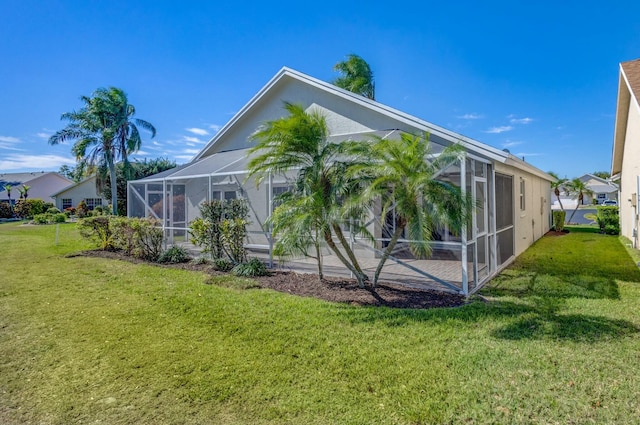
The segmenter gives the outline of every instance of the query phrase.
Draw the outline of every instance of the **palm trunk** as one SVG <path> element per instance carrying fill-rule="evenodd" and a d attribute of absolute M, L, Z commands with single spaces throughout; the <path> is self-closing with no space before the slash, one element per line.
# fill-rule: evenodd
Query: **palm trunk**
<path fill-rule="evenodd" d="M 112 208 L 112 212 L 114 216 L 118 216 L 117 195 L 116 172 L 115 165 L 112 158 L 109 159 L 108 164 L 110 175 L 111 192 Z"/>
<path fill-rule="evenodd" d="M 366 276 L 360 271 L 359 273 L 354 267 L 345 257 L 333 241 L 331 231 L 324 231 L 324 238 L 326 242 L 329 247 L 335 254 L 338 258 L 356 277 L 358 284 L 360 288 L 364 288 L 364 284 Z"/>
<path fill-rule="evenodd" d="M 576 207 L 572 213 L 568 221 L 566 221 L 570 224 L 573 217 L 577 211 L 579 207 L 582 203 L 583 198 L 584 197 L 580 196 L 578 198 Z"/>
<path fill-rule="evenodd" d="M 561 208 L 562 211 L 564 211 L 564 208 L 559 195 L 556 195 L 559 202 L 559 204 Z"/>
<path fill-rule="evenodd" d="M 364 273 L 360 267 L 356 257 L 355 256 L 339 225 L 335 224 L 332 226 L 340 242 L 348 256 L 351 261 L 351 263 L 358 272 L 363 275 L 365 280 L 368 280 L 368 277 Z"/>
<path fill-rule="evenodd" d="M 316 245 L 315 246 L 317 262 L 319 280 L 323 280 L 324 276 L 323 275 L 323 270 L 321 254 L 319 243 L 318 242 L 316 238 L 314 245 Z"/>
<path fill-rule="evenodd" d="M 382 257 L 376 269 L 373 282 L 374 289 L 377 285 L 379 277 L 384 265 L 395 247 L 406 224 L 406 223 L 401 222 L 396 224 L 396 228 L 388 245 L 385 249 Z"/>

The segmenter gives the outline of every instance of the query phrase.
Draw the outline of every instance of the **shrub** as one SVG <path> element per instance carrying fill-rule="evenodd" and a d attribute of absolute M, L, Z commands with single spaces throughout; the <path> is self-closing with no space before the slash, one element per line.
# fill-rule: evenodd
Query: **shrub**
<path fill-rule="evenodd" d="M 55 223 L 62 223 L 66 222 L 67 217 L 66 216 L 64 213 L 60 213 L 56 214 L 53 214 L 52 218 L 52 222 Z"/>
<path fill-rule="evenodd" d="M 33 218 L 33 223 L 36 224 L 48 224 L 49 222 L 49 215 L 47 214 L 36 214 Z"/>
<path fill-rule="evenodd" d="M 247 220 L 240 218 L 223 220 L 221 228 L 222 238 L 226 253 L 234 264 L 238 264 L 246 261 L 246 251 L 244 247 L 244 243 L 247 233 L 246 229 L 247 225 Z"/>
<path fill-rule="evenodd" d="M 201 265 L 208 264 L 209 260 L 203 256 L 200 256 L 193 259 L 192 262 L 197 265 Z"/>
<path fill-rule="evenodd" d="M 25 199 L 27 200 L 19 199 L 14 206 L 14 214 L 18 217 L 22 219 L 28 219 L 34 217 L 35 215 L 44 213 L 46 210 L 45 205 L 46 205 L 42 199 Z"/>
<path fill-rule="evenodd" d="M 223 272 L 227 272 L 232 270 L 234 266 L 233 265 L 230 261 L 224 258 L 218 258 L 213 260 L 213 269 L 219 271 Z"/>
<path fill-rule="evenodd" d="M 563 231 L 565 223 L 566 213 L 565 211 L 561 210 L 555 210 L 552 212 L 553 216 L 553 222 L 555 232 L 559 232 Z"/>
<path fill-rule="evenodd" d="M 12 218 L 13 214 L 12 209 L 8 202 L 0 202 L 0 218 Z"/>
<path fill-rule="evenodd" d="M 78 223 L 78 227 L 82 236 L 97 243 L 98 247 L 103 250 L 115 250 L 114 239 L 108 217 L 88 217 L 80 220 Z"/>
<path fill-rule="evenodd" d="M 187 262 L 191 259 L 186 249 L 180 246 L 173 246 L 159 255 L 157 262 L 161 263 L 167 263 L 174 264 Z"/>
<path fill-rule="evenodd" d="M 151 261 L 156 261 L 162 252 L 163 233 L 161 228 L 159 228 L 157 220 L 141 218 L 133 218 L 106 216 L 93 217 L 96 219 L 105 219 L 110 221 L 113 234 L 113 243 L 115 248 L 122 250 L 128 255 Z"/>
<path fill-rule="evenodd" d="M 85 201 L 83 200 L 81 201 L 80 201 L 76 208 L 76 214 L 79 218 L 83 218 L 88 215 L 90 210 L 89 209 Z"/>
<path fill-rule="evenodd" d="M 617 206 L 600 206 L 596 209 L 598 210 L 597 217 L 597 222 L 600 228 L 601 232 L 611 235 L 618 235 L 620 232 L 620 227 L 618 211 L 619 211 Z"/>
<path fill-rule="evenodd" d="M 232 273 L 237 276 L 244 277 L 251 277 L 266 276 L 270 273 L 263 262 L 256 258 L 253 258 L 247 262 L 239 264 L 233 268 Z"/>
<path fill-rule="evenodd" d="M 54 207 L 51 207 L 46 210 L 46 214 L 50 214 L 52 215 L 61 213 L 61 212 L 58 208 Z"/>

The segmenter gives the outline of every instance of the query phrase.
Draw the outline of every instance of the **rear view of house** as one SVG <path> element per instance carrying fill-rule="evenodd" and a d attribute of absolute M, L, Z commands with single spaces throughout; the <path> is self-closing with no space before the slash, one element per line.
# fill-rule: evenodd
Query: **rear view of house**
<path fill-rule="evenodd" d="M 454 236 L 446 228 L 438 230 L 433 243 L 433 255 L 427 259 L 415 259 L 401 244 L 394 254 L 395 264 L 387 268 L 387 278 L 435 285 L 442 289 L 468 294 L 473 292 L 546 232 L 550 226 L 550 183 L 552 177 L 510 154 L 304 74 L 284 67 L 219 131 L 189 164 L 128 184 L 128 215 L 159 218 L 168 241 L 182 241 L 188 238 L 187 226 L 199 215 L 198 205 L 212 199 L 246 198 L 249 204 L 251 226 L 247 244 L 249 248 L 270 252 L 274 243 L 265 222 L 274 207 L 274 197 L 287 190 L 295 170 L 285 175 L 274 175 L 259 185 L 247 178 L 251 136 L 264 122 L 284 116 L 283 102 L 301 105 L 306 111 L 317 111 L 325 117 L 331 139 L 336 141 L 369 139 L 373 136 L 396 139 L 403 133 L 418 134 L 429 133 L 434 156 L 448 145 L 461 144 L 466 150 L 466 159 L 440 171 L 438 178 L 456 185 L 471 195 L 476 202 L 472 225 L 462 235 Z M 377 240 L 374 244 L 349 234 L 354 248 L 365 264 L 367 257 L 375 261 L 388 239 L 393 221 L 372 211 L 368 227 Z M 332 263 L 328 254 L 324 264 Z"/>

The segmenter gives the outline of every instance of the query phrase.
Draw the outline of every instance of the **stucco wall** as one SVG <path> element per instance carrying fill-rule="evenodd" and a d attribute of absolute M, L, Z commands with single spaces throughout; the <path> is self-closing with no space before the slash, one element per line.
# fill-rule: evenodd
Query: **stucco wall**
<path fill-rule="evenodd" d="M 523 252 L 550 229 L 550 211 L 551 201 L 550 182 L 524 171 L 508 165 L 497 163 L 495 166 L 495 171 L 505 175 L 513 176 L 513 197 L 515 206 L 514 213 L 515 256 L 519 256 Z M 520 210 L 520 181 L 523 178 L 525 182 L 525 210 Z"/>
<path fill-rule="evenodd" d="M 63 199 L 72 199 L 72 207 L 77 207 L 78 203 L 84 199 L 93 198 L 103 198 L 97 194 L 95 185 L 96 183 L 95 178 L 90 178 L 56 195 L 55 204 L 58 209 L 62 210 L 62 203 Z M 105 206 L 109 204 L 110 200 L 103 199 L 103 205 Z"/>
<path fill-rule="evenodd" d="M 640 175 L 640 107 L 632 97 L 628 117 L 622 165 L 619 202 L 621 225 L 621 234 L 629 239 L 633 239 L 633 230 L 637 225 L 638 218 L 636 209 L 630 201 L 632 194 L 637 193 L 637 176 Z"/>

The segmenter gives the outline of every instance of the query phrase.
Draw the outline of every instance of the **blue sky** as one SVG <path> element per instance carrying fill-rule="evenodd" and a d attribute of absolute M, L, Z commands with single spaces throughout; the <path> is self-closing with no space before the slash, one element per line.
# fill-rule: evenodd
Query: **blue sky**
<path fill-rule="evenodd" d="M 354 52 L 369 62 L 375 74 L 377 101 L 498 148 L 506 148 L 539 168 L 570 177 L 610 168 L 619 62 L 640 58 L 640 1 L 599 2 L 581 1 L 497 2 L 367 2 L 365 7 L 355 2 L 264 2 L 60 1 L 0 0 L 0 172 L 56 170 L 63 164 L 74 165 L 69 145 L 49 146 L 46 139 L 65 125 L 59 115 L 81 107 L 79 96 L 91 94 L 98 87 L 116 86 L 125 90 L 139 117 L 152 122 L 159 132 L 154 140 L 144 133 L 141 158 L 168 157 L 184 164 L 284 65 L 328 82 L 336 77 L 332 65 Z"/>

